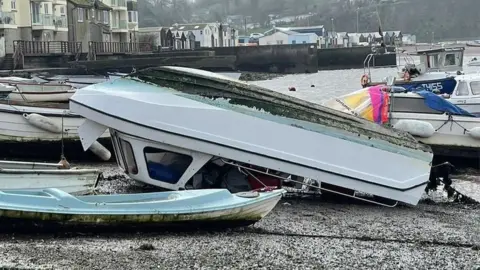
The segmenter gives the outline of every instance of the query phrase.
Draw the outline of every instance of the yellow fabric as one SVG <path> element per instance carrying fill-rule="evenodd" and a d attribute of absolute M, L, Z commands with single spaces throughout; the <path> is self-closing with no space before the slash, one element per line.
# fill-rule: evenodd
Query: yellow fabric
<path fill-rule="evenodd" d="M 370 121 L 374 121 L 373 114 L 373 108 L 371 104 L 371 103 L 367 106 L 359 111 L 357 111 L 361 105 L 366 103 L 365 102 L 370 102 L 370 95 L 368 89 L 370 88 L 365 88 L 363 89 L 355 92 L 348 95 L 343 96 L 343 97 L 339 99 L 347 106 L 358 113 L 359 116 L 366 119 Z"/>

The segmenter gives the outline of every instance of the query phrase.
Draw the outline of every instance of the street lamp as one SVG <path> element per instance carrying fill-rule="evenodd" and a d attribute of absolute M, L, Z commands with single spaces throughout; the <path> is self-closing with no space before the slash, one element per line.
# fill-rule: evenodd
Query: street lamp
<path fill-rule="evenodd" d="M 359 8 L 358 6 L 356 10 L 357 14 L 357 18 L 356 29 L 356 33 L 359 33 Z"/>

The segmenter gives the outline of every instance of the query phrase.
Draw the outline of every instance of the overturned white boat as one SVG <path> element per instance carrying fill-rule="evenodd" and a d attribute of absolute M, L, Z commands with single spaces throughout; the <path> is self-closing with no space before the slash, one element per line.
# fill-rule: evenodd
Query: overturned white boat
<path fill-rule="evenodd" d="M 133 179 L 172 190 L 221 186 L 231 189 L 237 183 L 231 179 L 245 177 L 264 184 L 262 176 L 273 176 L 283 179 L 311 178 L 337 187 L 360 191 L 381 197 L 416 205 L 424 191 L 429 178 L 433 154 L 430 147 L 420 144 L 409 134 L 396 132 L 360 118 L 210 72 L 178 67 L 162 67 L 139 71 L 131 75 L 138 78 L 121 78 L 114 81 L 89 86 L 74 94 L 70 101 L 70 110 L 88 119 L 78 130 L 85 150 L 109 128 L 119 166 Z"/>
<path fill-rule="evenodd" d="M 101 171 L 94 169 L 80 169 L 76 168 L 66 169 L 62 169 L 59 164 L 49 163 L 28 162 L 6 161 L 0 161 L 0 190 L 36 189 L 51 188 L 57 188 L 65 192 L 73 194 L 83 194 L 90 193 L 96 186 L 101 175 Z"/>
<path fill-rule="evenodd" d="M 44 142 L 79 141 L 78 128 L 85 120 L 81 116 L 71 113 L 68 108 L 68 103 L 63 104 L 55 103 L 32 103 L 5 101 L 0 101 L 0 144 L 5 143 L 39 143 Z M 103 160 L 109 160 L 111 156 L 111 152 L 98 142 L 95 142 L 90 149 L 94 153 Z M 108 131 L 101 135 L 100 138 L 109 138 Z"/>

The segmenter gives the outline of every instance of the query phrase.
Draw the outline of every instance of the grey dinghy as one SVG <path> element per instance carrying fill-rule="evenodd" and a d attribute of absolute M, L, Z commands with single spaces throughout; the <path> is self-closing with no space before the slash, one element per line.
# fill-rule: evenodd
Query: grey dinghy
<path fill-rule="evenodd" d="M 209 182 L 217 182 L 224 167 L 241 170 L 244 175 L 259 173 L 284 179 L 315 179 L 322 183 L 367 193 L 381 197 L 416 205 L 423 193 L 429 178 L 433 155 L 430 147 L 418 143 L 411 135 L 394 131 L 354 116 L 210 72 L 178 67 L 159 67 L 140 71 L 128 77 L 86 87 L 76 93 L 70 100 L 71 110 L 87 119 L 78 130 L 85 150 L 108 128 L 112 137 L 118 163 L 132 179 L 172 190 L 184 189 L 188 186 L 205 188 Z"/>

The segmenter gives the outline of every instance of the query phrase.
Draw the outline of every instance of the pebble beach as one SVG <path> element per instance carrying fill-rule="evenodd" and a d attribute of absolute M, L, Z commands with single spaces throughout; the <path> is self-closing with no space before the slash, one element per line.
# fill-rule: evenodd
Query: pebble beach
<path fill-rule="evenodd" d="M 163 230 L 143 232 L 134 230 L 120 233 L 110 232 L 97 233 L 81 232 L 60 233 L 55 235 L 34 233 L 22 234 L 0 234 L 0 266 L 12 269 L 374 269 L 480 269 L 480 205 L 451 202 L 441 192 L 425 197 L 418 206 L 399 205 L 393 209 L 359 202 L 330 202 L 317 198 L 303 199 L 295 198 L 282 200 L 268 216 L 252 226 L 213 232 L 201 231 L 169 231 Z M 150 188 L 134 182 L 123 175 L 114 164 L 102 165 L 105 179 L 99 183 L 98 192 L 103 194 L 145 191 L 155 191 Z M 454 182 L 459 187 L 466 187 L 463 182 L 478 188 L 480 184 L 479 177 L 474 175 Z"/>

